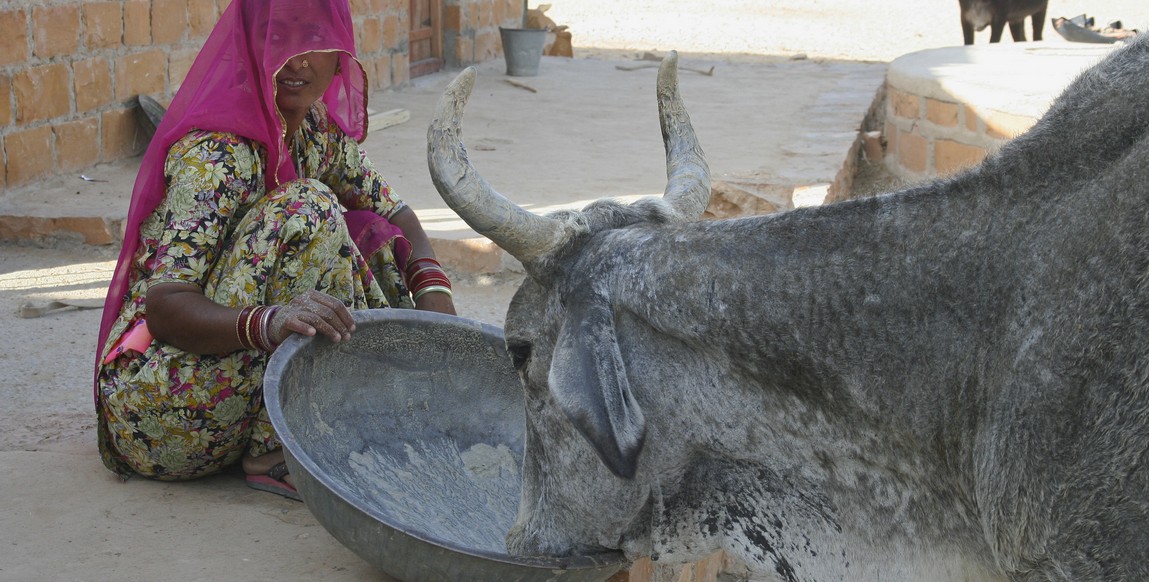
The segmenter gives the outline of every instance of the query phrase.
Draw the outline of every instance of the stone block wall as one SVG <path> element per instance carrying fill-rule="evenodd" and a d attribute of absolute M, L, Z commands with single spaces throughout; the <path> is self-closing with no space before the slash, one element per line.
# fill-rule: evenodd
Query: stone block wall
<path fill-rule="evenodd" d="M 178 88 L 228 0 L 31 0 L 0 4 L 0 193 L 58 174 L 77 173 L 87 167 L 140 154 L 146 146 L 136 97 L 144 93 L 166 104 Z M 374 91 L 408 83 L 409 0 L 351 0 L 359 53 Z M 523 3 L 519 0 L 444 0 L 443 50 L 448 67 L 460 67 L 498 56 L 498 25 L 517 26 L 522 21 Z"/>
<path fill-rule="evenodd" d="M 1006 140 L 1024 132 L 1036 122 L 1036 118 L 983 108 L 964 103 L 919 95 L 907 90 L 886 85 L 885 121 L 883 131 L 885 165 L 900 177 L 909 181 L 950 174 L 979 162 L 990 152 Z"/>

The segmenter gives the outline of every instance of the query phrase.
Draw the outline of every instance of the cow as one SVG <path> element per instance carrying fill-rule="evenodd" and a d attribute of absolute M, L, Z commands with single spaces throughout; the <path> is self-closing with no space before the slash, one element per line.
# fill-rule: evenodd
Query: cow
<path fill-rule="evenodd" d="M 1113 53 L 1075 79 L 1031 130 L 1006 143 L 973 169 L 885 194 L 763 216 L 697 221 L 709 202 L 710 174 L 677 87 L 675 55 L 663 61 L 656 92 L 668 166 L 666 193 L 627 205 L 601 199 L 580 210 L 537 216 L 503 197 L 475 171 L 462 141 L 461 118 L 476 72 L 464 70 L 445 91 L 428 131 L 428 160 L 433 183 L 450 208 L 522 263 L 525 275 L 505 315 L 505 345 L 524 386 L 526 428 L 520 508 L 506 541 L 510 552 L 528 555 L 588 554 L 613 549 L 674 564 L 694 560 L 721 549 L 760 576 L 794 580 L 1147 580 L 1149 571 L 1149 43 L 1143 39 Z"/>
<path fill-rule="evenodd" d="M 1014 42 L 1021 42 L 1026 40 L 1024 23 L 1027 17 L 1031 17 L 1034 41 L 1041 41 L 1048 0 L 959 0 L 959 5 L 964 44 L 973 45 L 975 31 L 980 31 L 989 26 L 991 30 L 989 43 L 998 43 L 1001 39 L 1004 28 L 1008 23 Z"/>

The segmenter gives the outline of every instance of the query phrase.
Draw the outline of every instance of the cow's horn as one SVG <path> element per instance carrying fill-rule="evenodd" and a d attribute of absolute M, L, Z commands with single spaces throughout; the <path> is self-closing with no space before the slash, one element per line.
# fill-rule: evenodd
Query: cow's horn
<path fill-rule="evenodd" d="M 479 175 L 469 161 L 461 136 L 461 118 L 475 81 L 476 73 L 473 67 L 464 70 L 449 85 L 440 99 L 435 115 L 428 130 L 428 162 L 432 181 L 443 199 L 468 225 L 525 264 L 544 254 L 554 245 L 561 232 L 561 223 L 557 220 L 537 215 L 523 209 L 498 193 Z"/>
<path fill-rule="evenodd" d="M 663 61 L 659 69 L 657 91 L 661 127 L 666 152 L 668 181 L 664 196 L 683 218 L 694 220 L 700 217 L 708 206 L 711 192 L 710 172 L 701 148 L 698 143 L 687 112 L 679 94 L 677 72 L 677 53 L 673 50 Z"/>

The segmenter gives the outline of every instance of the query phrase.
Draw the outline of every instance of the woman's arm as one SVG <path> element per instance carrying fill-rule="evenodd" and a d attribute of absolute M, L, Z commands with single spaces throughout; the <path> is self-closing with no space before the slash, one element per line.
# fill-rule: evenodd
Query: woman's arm
<path fill-rule="evenodd" d="M 429 240 L 415 212 L 408 207 L 404 207 L 396 212 L 391 216 L 390 221 L 401 230 L 410 243 L 412 248 L 409 264 L 421 258 L 429 258 L 434 259 L 435 255 Z M 433 291 L 420 296 L 416 302 L 416 308 L 455 315 L 456 313 L 451 294 Z"/>
<path fill-rule="evenodd" d="M 244 349 L 234 329 L 241 310 L 222 306 L 206 298 L 199 287 L 189 283 L 157 283 L 149 288 L 146 298 L 148 329 L 155 338 L 188 352 L 200 354 L 216 354 Z"/>
<path fill-rule="evenodd" d="M 155 338 L 188 352 L 200 354 L 216 354 L 249 349 L 241 343 L 239 321 L 241 310 L 220 305 L 205 297 L 199 287 L 184 283 L 159 283 L 150 288 L 146 297 L 148 329 Z M 355 326 L 350 312 L 344 304 L 331 296 L 317 291 L 311 291 L 292 300 L 288 305 L 280 307 L 274 314 L 268 326 L 270 339 L 274 344 L 281 343 L 293 332 L 309 336 L 321 334 L 336 342 L 348 340 Z"/>

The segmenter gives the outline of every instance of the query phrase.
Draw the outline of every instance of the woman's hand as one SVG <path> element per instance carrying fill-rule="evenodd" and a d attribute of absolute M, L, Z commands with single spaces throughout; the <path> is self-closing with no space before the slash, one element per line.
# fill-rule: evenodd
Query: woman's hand
<path fill-rule="evenodd" d="M 429 292 L 420 296 L 416 303 L 416 309 L 431 311 L 452 315 L 457 315 L 453 303 L 452 296 L 445 293 L 435 292 Z"/>
<path fill-rule="evenodd" d="M 279 307 L 268 324 L 268 333 L 272 341 L 277 345 L 283 342 L 292 333 L 298 333 L 308 336 L 319 334 L 327 337 L 334 342 L 347 341 L 356 327 L 350 311 L 342 302 L 327 294 L 313 290 L 294 298 L 290 303 Z"/>

